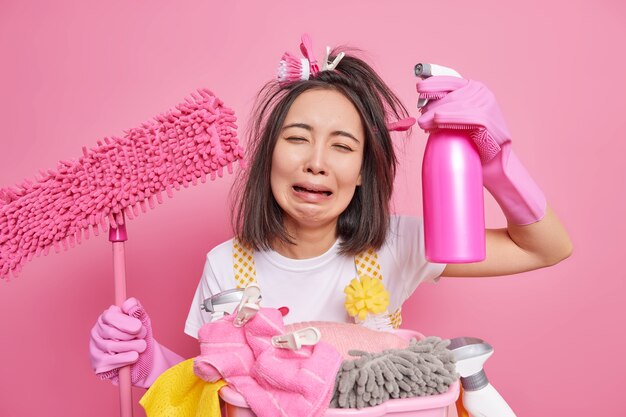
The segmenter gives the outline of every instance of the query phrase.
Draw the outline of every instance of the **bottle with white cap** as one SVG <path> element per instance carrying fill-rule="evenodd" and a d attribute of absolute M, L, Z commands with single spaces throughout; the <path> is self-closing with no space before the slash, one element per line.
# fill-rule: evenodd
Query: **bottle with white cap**
<path fill-rule="evenodd" d="M 461 383 L 464 389 L 462 401 L 465 408 L 473 417 L 516 417 L 514 412 L 494 387 L 489 382 L 483 368 L 485 362 L 493 353 L 493 347 L 481 339 L 469 337 L 453 338 L 447 349 L 451 350 L 456 360 L 456 368 L 461 377 Z"/>

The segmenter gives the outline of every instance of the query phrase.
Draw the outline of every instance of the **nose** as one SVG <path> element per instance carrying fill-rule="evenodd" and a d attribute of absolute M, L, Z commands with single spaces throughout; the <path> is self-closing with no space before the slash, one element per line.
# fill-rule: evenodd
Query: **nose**
<path fill-rule="evenodd" d="M 327 157 L 326 153 L 325 148 L 322 144 L 317 143 L 315 146 L 311 147 L 311 149 L 305 164 L 305 168 L 306 172 L 311 173 L 315 175 L 327 175 L 328 171 L 327 164 Z"/>

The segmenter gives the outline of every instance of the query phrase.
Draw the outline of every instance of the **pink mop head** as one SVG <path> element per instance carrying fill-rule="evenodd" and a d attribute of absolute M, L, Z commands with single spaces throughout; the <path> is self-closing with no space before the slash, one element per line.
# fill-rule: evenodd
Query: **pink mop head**
<path fill-rule="evenodd" d="M 16 276 L 23 263 L 42 253 L 47 254 L 52 245 L 58 253 L 61 246 L 66 249 L 89 238 L 89 225 L 96 236 L 100 228 L 115 227 L 123 222 L 123 213 L 131 219 L 147 210 L 146 203 L 151 208 L 163 201 L 162 192 L 172 197 L 174 189 L 179 190 L 181 186 L 196 185 L 199 178 L 204 184 L 208 175 L 212 180 L 222 175 L 224 166 L 232 173 L 232 162 L 243 158 L 243 149 L 238 145 L 234 112 L 223 105 L 222 101 L 207 89 L 201 89 L 175 108 L 138 127 L 126 131 L 123 137 L 106 138 L 91 149 L 83 148 L 83 155 L 76 161 L 60 161 L 56 170 L 40 171 L 42 177 L 33 181 L 25 180 L 21 185 L 0 189 L 0 277 L 7 279 L 10 271 Z"/>

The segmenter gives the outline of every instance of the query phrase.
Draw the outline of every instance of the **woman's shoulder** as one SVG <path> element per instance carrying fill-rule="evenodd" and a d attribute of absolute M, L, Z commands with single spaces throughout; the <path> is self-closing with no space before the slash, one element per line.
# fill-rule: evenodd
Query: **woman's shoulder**
<path fill-rule="evenodd" d="M 420 242 L 422 233 L 422 222 L 421 218 L 409 215 L 394 215 L 390 217 L 389 227 L 385 243 L 380 250 L 382 256 L 386 254 L 397 261 L 418 252 L 420 248 Z"/>
<path fill-rule="evenodd" d="M 213 247 L 207 254 L 207 259 L 220 259 L 226 256 L 232 256 L 233 245 L 234 243 L 234 238 L 232 238 L 219 244 Z"/>
<path fill-rule="evenodd" d="M 206 255 L 204 270 L 203 275 L 210 287 L 214 287 L 220 289 L 231 288 L 233 287 L 232 282 L 234 278 L 233 265 L 233 256 L 232 252 L 233 248 L 233 239 L 230 239 L 213 247 Z"/>
<path fill-rule="evenodd" d="M 404 232 L 418 232 L 422 226 L 422 222 L 421 218 L 415 216 L 409 215 L 390 215 L 389 230 L 390 234 L 387 239 L 395 237 L 397 238 L 398 234 Z"/>

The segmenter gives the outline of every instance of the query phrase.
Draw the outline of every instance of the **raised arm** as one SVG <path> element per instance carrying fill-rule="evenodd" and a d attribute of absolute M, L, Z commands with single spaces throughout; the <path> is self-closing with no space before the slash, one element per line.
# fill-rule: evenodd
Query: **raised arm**
<path fill-rule="evenodd" d="M 509 224 L 507 228 L 486 230 L 486 259 L 482 262 L 463 264 L 448 264 L 444 270 L 441 276 L 452 277 L 481 277 L 509 275 L 555 265 L 571 255 L 573 247 L 568 234 L 556 215 L 548 206 L 545 216 L 538 222 L 523 226 Z"/>

